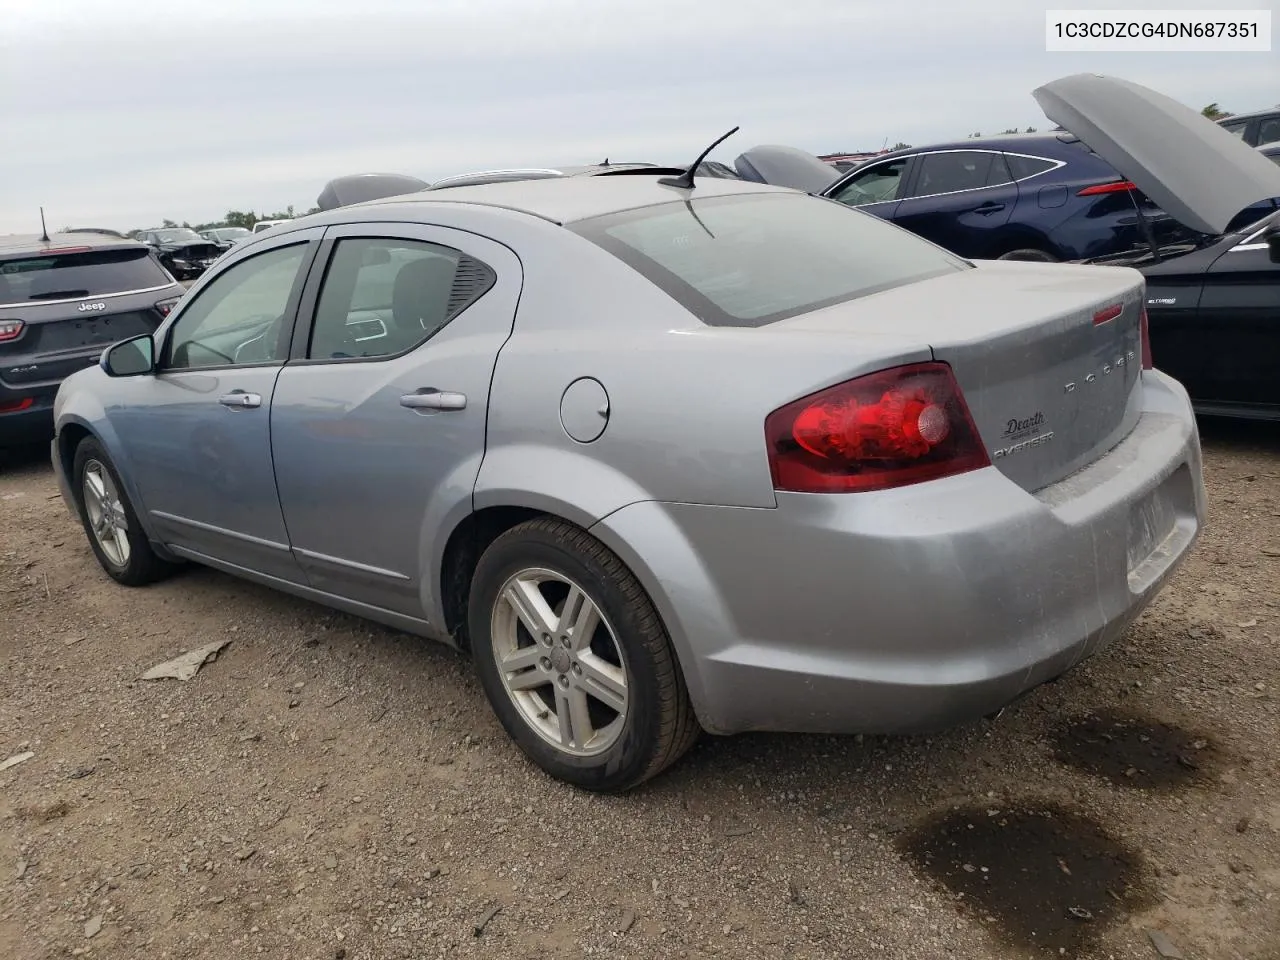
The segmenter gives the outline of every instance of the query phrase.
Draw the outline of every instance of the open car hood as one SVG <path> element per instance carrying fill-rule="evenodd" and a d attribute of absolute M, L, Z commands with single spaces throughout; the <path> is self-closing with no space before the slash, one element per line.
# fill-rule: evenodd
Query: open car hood
<path fill-rule="evenodd" d="M 762 145 L 747 150 L 734 160 L 734 166 L 739 176 L 746 180 L 795 189 L 810 193 L 818 193 L 833 183 L 840 174 L 835 168 L 827 164 L 814 155 L 793 147 L 776 145 Z"/>
<path fill-rule="evenodd" d="M 1126 80 L 1093 74 L 1074 74 L 1035 88 L 1033 95 L 1047 117 L 1080 140 L 1133 183 L 1164 211 L 1189 228 L 1210 234 L 1222 234 L 1236 215 L 1251 205 L 1280 196 L 1280 166 L 1230 132 L 1190 108 L 1162 94 Z"/>
<path fill-rule="evenodd" d="M 322 212 L 358 203 L 418 192 L 427 188 L 429 183 L 412 176 L 392 173 L 366 173 L 339 177 L 327 183 L 317 198 L 317 205 Z"/>

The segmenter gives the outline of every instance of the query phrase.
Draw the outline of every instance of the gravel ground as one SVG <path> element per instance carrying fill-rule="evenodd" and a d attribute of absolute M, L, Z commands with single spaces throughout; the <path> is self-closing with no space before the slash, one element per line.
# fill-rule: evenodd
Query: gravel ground
<path fill-rule="evenodd" d="M 625 797 L 588 796 L 548 780 L 521 758 L 492 717 L 466 661 L 445 649 L 199 568 L 147 590 L 120 589 L 98 571 L 80 530 L 64 510 L 41 451 L 0 467 L 0 656 L 0 761 L 30 751 L 35 756 L 0 772 L 0 957 L 29 960 L 68 956 L 340 958 L 522 957 L 856 958 L 1157 957 L 1150 932 L 1189 960 L 1280 960 L 1280 619 L 1280 428 L 1247 425 L 1205 428 L 1210 523 L 1193 557 L 1121 644 L 992 719 L 932 738 L 707 737 L 671 772 Z M 216 640 L 231 643 L 190 682 L 137 680 L 149 666 Z"/>

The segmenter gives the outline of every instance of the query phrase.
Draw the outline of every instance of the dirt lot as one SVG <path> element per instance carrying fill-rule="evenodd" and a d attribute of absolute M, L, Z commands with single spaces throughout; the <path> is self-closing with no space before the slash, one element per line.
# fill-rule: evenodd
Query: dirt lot
<path fill-rule="evenodd" d="M 1280 944 L 1280 429 L 1243 426 L 1205 430 L 1211 522 L 1192 559 L 1123 643 L 992 720 L 929 739 L 758 737 L 704 740 L 678 768 L 625 798 L 588 796 L 548 780 L 523 760 L 493 720 L 466 662 L 444 649 L 199 569 L 144 591 L 118 588 L 99 572 L 39 453 L 0 468 L 0 760 L 31 750 L 35 756 L 0 773 L 0 957 L 19 960 L 68 956 L 342 958 L 508 957 L 874 958 L 1155 957 L 1150 929 L 1189 960 L 1278 960 Z M 185 650 L 222 639 L 232 643 L 190 682 L 137 680 L 145 669 Z"/>

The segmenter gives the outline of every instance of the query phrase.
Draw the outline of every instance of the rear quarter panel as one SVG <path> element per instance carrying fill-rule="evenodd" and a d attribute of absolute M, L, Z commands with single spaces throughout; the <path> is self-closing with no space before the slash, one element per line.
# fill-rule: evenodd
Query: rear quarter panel
<path fill-rule="evenodd" d="M 486 453 L 475 492 L 476 509 L 500 505 L 526 506 L 556 513 L 585 526 L 632 502 L 652 500 L 762 507 L 776 505 L 763 435 L 765 418 L 775 408 L 827 385 L 887 366 L 929 359 L 930 350 L 921 340 L 881 335 L 842 337 L 780 330 L 773 326 L 751 329 L 706 326 L 632 268 L 578 235 L 562 228 L 538 243 L 518 246 L 526 275 L 513 336 L 499 354 L 491 398 Z M 590 377 L 602 384 L 608 396 L 608 418 L 603 434 L 592 443 L 579 443 L 567 434 L 561 418 L 562 399 L 571 382 Z"/>

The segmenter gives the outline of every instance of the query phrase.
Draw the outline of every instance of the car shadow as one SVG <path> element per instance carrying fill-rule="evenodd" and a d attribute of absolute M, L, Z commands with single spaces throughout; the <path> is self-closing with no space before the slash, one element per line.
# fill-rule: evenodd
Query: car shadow
<path fill-rule="evenodd" d="M 1280 454 L 1280 421 L 1253 420 L 1200 416 L 1198 422 L 1203 447 L 1225 453 Z"/>
<path fill-rule="evenodd" d="M 0 446 L 0 479 L 14 479 L 24 476 L 34 476 L 50 469 L 50 444 L 46 441 L 9 447 Z"/>

